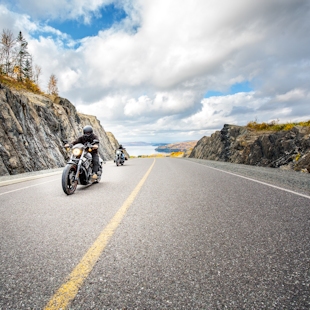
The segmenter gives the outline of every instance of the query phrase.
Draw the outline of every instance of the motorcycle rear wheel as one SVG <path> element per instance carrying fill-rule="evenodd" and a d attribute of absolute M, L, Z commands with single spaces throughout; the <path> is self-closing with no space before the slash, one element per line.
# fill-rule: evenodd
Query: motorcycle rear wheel
<path fill-rule="evenodd" d="M 68 195 L 70 195 L 74 193 L 77 187 L 77 184 L 78 182 L 74 180 L 75 178 L 77 166 L 76 165 L 68 164 L 67 164 L 64 169 L 62 175 L 62 187 L 64 192 Z"/>

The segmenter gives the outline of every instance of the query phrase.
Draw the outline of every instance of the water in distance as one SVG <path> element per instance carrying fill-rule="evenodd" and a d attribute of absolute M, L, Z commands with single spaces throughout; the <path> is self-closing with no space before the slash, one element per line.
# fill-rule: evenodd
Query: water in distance
<path fill-rule="evenodd" d="M 127 151 L 130 156 L 148 155 L 159 154 L 163 154 L 167 155 L 168 153 L 154 151 L 157 146 L 152 145 L 138 146 L 127 146 L 124 144 L 123 143 L 123 147 L 125 147 Z"/>

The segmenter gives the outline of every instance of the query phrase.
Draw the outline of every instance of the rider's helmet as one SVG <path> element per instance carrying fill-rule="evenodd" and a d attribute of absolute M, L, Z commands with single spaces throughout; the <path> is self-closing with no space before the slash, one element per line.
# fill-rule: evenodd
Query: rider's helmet
<path fill-rule="evenodd" d="M 123 147 L 121 143 L 119 146 L 119 149 L 123 149 Z"/>
<path fill-rule="evenodd" d="M 88 125 L 83 128 L 83 133 L 84 137 L 88 137 L 93 133 L 93 129 L 92 126 Z"/>

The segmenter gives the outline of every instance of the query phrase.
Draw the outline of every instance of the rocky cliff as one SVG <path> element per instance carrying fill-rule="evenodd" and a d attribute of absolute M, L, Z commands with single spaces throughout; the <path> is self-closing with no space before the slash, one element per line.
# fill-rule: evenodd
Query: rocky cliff
<path fill-rule="evenodd" d="M 104 129 L 98 120 L 93 116 L 77 113 L 75 106 L 66 99 L 57 97 L 54 101 L 44 95 L 39 95 L 25 91 L 17 91 L 0 84 L 0 175 L 16 174 L 26 172 L 55 168 L 64 166 L 68 157 L 67 153 L 63 147 L 65 141 L 71 142 L 82 133 L 82 129 L 85 125 L 89 124 L 93 126 L 95 134 L 99 136 L 100 141 L 99 152 L 101 157 L 105 160 L 111 160 L 114 156 L 114 151 L 109 139 Z"/>
<path fill-rule="evenodd" d="M 225 124 L 221 131 L 217 131 L 209 137 L 206 136 L 199 140 L 189 157 L 229 162 L 252 165 L 272 167 L 286 169 L 293 169 L 297 171 L 310 172 L 310 127 L 305 127 L 297 126 L 288 131 L 280 131 L 276 132 L 272 131 L 256 131 L 245 127 Z"/>

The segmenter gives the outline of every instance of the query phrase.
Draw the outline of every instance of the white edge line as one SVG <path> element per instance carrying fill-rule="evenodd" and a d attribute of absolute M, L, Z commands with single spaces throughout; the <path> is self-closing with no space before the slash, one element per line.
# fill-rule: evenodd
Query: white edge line
<path fill-rule="evenodd" d="M 193 161 L 194 163 L 208 167 L 208 168 L 216 170 L 229 174 L 255 182 L 272 187 L 278 189 L 291 193 L 304 197 L 310 199 L 310 196 L 303 194 L 290 190 L 283 188 L 267 183 L 253 179 L 240 175 L 216 168 L 208 166 L 209 165 L 204 165 L 204 164 Z"/>
<path fill-rule="evenodd" d="M 0 196 L 6 194 L 21 190 L 36 186 L 37 186 L 48 183 L 53 182 L 59 180 L 57 179 L 53 179 L 55 180 L 51 180 L 49 181 L 43 182 L 36 184 L 25 187 L 20 188 L 13 190 L 1 193 L 0 192 Z"/>
<path fill-rule="evenodd" d="M 0 187 L 13 184 L 27 181 L 36 179 L 50 176 L 63 173 L 61 172 L 63 171 L 57 171 L 59 172 L 55 172 L 44 174 L 33 176 L 26 177 L 22 178 L 14 179 L 0 182 Z"/>

